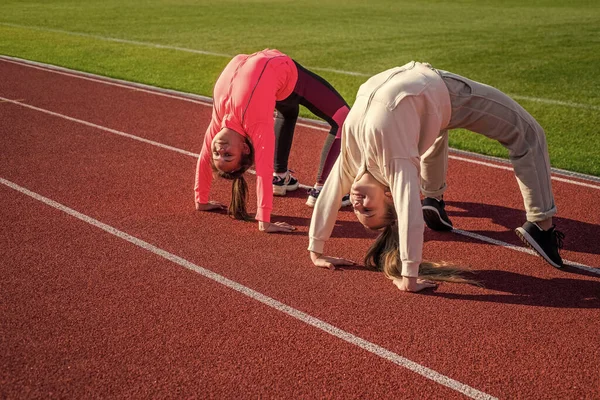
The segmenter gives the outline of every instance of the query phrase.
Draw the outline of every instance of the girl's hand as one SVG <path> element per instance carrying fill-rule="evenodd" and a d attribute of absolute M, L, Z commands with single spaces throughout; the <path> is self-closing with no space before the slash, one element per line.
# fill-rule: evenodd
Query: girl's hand
<path fill-rule="evenodd" d="M 438 286 L 435 282 L 429 280 L 425 280 L 412 277 L 402 277 L 401 279 L 397 278 L 392 279 L 395 286 L 402 291 L 413 292 L 417 292 L 429 288 L 434 288 Z"/>
<path fill-rule="evenodd" d="M 214 201 L 210 201 L 207 203 L 195 203 L 197 212 L 198 211 L 202 211 L 221 210 L 226 209 L 226 206 L 218 202 Z"/>
<path fill-rule="evenodd" d="M 357 265 L 354 261 L 341 258 L 324 256 L 321 254 L 310 251 L 310 255 L 311 259 L 314 265 L 318 267 L 325 268 L 332 270 L 334 270 L 336 266 L 353 265 Z"/>
<path fill-rule="evenodd" d="M 267 233 L 282 232 L 291 232 L 297 229 L 293 226 L 284 222 L 279 222 L 271 223 L 267 222 L 259 221 L 259 230 Z"/>

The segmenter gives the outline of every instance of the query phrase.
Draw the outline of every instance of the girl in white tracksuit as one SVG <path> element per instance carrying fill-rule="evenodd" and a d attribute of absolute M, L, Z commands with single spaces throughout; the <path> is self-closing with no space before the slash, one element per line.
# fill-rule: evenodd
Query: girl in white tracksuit
<path fill-rule="evenodd" d="M 448 154 L 448 129 L 465 128 L 497 140 L 507 147 L 523 197 L 528 221 L 516 231 L 522 239 L 555 267 L 563 266 L 557 249 L 561 246 L 562 234 L 554 229 L 551 218 L 556 212 L 550 181 L 550 167 L 544 131 L 531 115 L 513 100 L 495 88 L 413 61 L 403 66 L 390 69 L 372 77 L 360 87 L 356 100 L 343 126 L 341 153 L 315 206 L 309 233 L 311 258 L 316 265 L 330 267 L 346 264 L 351 261 L 323 256 L 324 243 L 331 235 L 342 196 L 350 190 L 353 209 L 362 224 L 372 229 L 384 230 L 367 255 L 367 264 L 381 267 L 401 290 L 415 291 L 432 286 L 432 282 L 418 279 L 420 265 L 423 276 L 422 253 L 425 209 L 433 212 L 426 213 L 427 224 L 434 229 L 452 227 L 443 207 L 442 196 L 446 188 L 445 180 Z M 420 198 L 421 191 L 426 198 L 422 206 Z"/>

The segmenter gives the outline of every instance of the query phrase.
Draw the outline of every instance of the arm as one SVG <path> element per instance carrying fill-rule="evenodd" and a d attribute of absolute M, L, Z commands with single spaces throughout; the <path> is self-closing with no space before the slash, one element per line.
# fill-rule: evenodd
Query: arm
<path fill-rule="evenodd" d="M 202 148 L 197 162 L 194 188 L 196 208 L 198 210 L 210 210 L 218 207 L 209 207 L 209 205 L 214 203 L 209 202 L 209 194 L 213 176 L 212 166 L 210 161 L 212 140 L 219 130 L 219 125 L 216 119 L 214 118 L 215 114 L 213 110 L 213 117 L 209 125 L 205 134 Z"/>
<path fill-rule="evenodd" d="M 346 156 L 343 152 L 338 158 L 318 198 L 314 208 L 309 231 L 309 245 L 308 249 L 311 253 L 311 259 L 315 265 L 322 267 L 333 269 L 335 265 L 351 265 L 355 263 L 348 260 L 322 256 L 325 242 L 330 237 L 333 230 L 343 195 L 349 192 L 355 176 L 353 165 L 346 161 Z"/>
<path fill-rule="evenodd" d="M 393 279 L 394 283 L 400 290 L 414 292 L 430 287 L 436 287 L 434 283 L 418 279 L 419 269 L 422 258 L 424 224 L 422 213 L 420 197 L 419 174 L 418 167 L 409 159 L 398 158 L 390 160 L 387 168 L 388 180 L 394 201 L 394 205 L 397 216 L 397 222 L 399 233 L 399 245 L 400 259 L 402 263 L 401 279 Z"/>
<path fill-rule="evenodd" d="M 271 222 L 271 214 L 273 203 L 273 192 L 272 185 L 275 138 L 273 134 L 274 128 L 274 122 L 271 117 L 267 122 L 260 122 L 253 125 L 249 128 L 249 135 L 252 139 L 255 153 L 256 182 L 257 204 L 257 211 L 255 219 L 258 220 L 259 230 L 267 233 L 280 232 L 290 232 L 296 228 L 284 222 Z"/>
<path fill-rule="evenodd" d="M 257 205 L 256 220 L 261 222 L 268 223 L 270 222 L 271 213 L 273 205 L 273 191 L 272 187 L 273 171 L 274 149 L 275 144 L 274 131 L 274 123 L 272 119 L 270 121 L 255 123 L 248 130 L 248 134 L 251 139 L 254 150 L 256 177 L 256 185 Z"/>

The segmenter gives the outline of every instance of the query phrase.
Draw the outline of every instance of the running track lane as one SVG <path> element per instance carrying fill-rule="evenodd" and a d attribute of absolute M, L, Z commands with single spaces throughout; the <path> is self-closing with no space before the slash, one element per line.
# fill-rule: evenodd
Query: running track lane
<path fill-rule="evenodd" d="M 2 291 L 8 300 L 2 308 L 2 398 L 66 397 L 71 398 L 98 398 L 201 397 L 205 398 L 278 397 L 285 393 L 298 397 L 362 397 L 379 398 L 391 393 L 404 397 L 454 398 L 456 393 L 348 344 L 208 279 L 198 279 L 194 273 L 41 203 L 2 186 L 0 198 L 13 212 L 1 221 L 3 232 L 10 243 L 4 256 L 12 262 L 5 266 Z"/>
<path fill-rule="evenodd" d="M 307 268 L 305 255 L 306 239 L 304 235 L 261 235 L 252 224 L 230 222 L 223 215 L 190 213 L 190 190 L 194 159 L 166 151 L 89 128 L 14 105 L 2 104 L 3 150 L 2 177 L 11 180 L 206 267 L 460 381 L 500 397 L 597 396 L 598 344 L 598 278 L 552 270 L 534 257 L 455 235 L 443 235 L 427 232 L 426 256 L 466 264 L 479 271 L 488 289 L 443 284 L 435 295 L 417 296 L 399 294 L 381 275 L 358 269 L 333 273 Z M 84 83 L 68 77 L 76 83 L 59 82 L 61 95 L 54 104 L 48 94 L 56 77 L 40 70 L 42 77 L 27 77 L 27 84 L 38 83 L 47 103 L 36 103 L 36 93 L 9 93 L 28 98 L 27 102 L 116 129 L 130 128 L 128 132 L 173 143 L 159 110 L 175 114 L 172 126 L 187 125 L 190 118 L 182 101 L 114 88 L 105 105 L 89 86 L 82 89 L 87 96 L 76 97 Z M 467 163 L 452 163 L 450 172 L 456 224 L 468 230 L 467 224 L 489 235 L 495 234 L 509 241 L 505 226 L 516 226 L 521 205 L 512 174 L 500 170 L 486 171 L 499 186 L 506 185 L 501 203 L 492 195 L 465 186 L 478 169 Z M 347 212 L 340 213 L 340 235 L 351 239 L 333 238 L 328 248 L 334 253 L 359 259 L 370 241 Z M 311 213 L 302 206 L 302 198 L 294 197 L 276 200 L 277 212 L 305 232 Z M 570 199 L 572 187 L 555 184 L 557 198 L 564 220 L 580 225 L 586 219 Z M 598 252 L 591 244 L 571 253 L 572 260 L 597 266 Z M 300 128 L 294 146 L 319 152 L 314 133 Z M 300 255 L 296 260 L 283 259 L 276 254 L 263 254 L 261 249 L 285 247 Z M 487 207 L 471 212 L 479 202 L 504 212 L 491 219 L 483 217 Z M 204 106 L 193 105 L 191 114 L 202 120 L 200 130 L 206 126 Z M 216 184 L 215 197 L 227 200 L 228 185 Z M 244 239 L 244 255 L 222 253 L 239 245 L 242 234 Z M 1 82 L 0 96 L 9 97 L 5 89 L 17 84 L 10 80 Z M 186 140 L 191 150 L 200 141 L 192 131 Z M 138 106 L 128 110 L 118 105 L 121 97 Z M 308 171 L 311 163 L 302 161 L 304 154 L 293 161 Z M 113 107 L 121 112 L 102 116 L 102 111 Z M 585 199 L 586 191 L 577 187 L 577 197 Z M 136 131 L 135 124 L 143 123 L 147 130 Z M 95 111 L 88 119 L 83 110 Z M 212 238 L 225 245 L 214 247 Z M 592 230 L 598 222 L 587 222 Z M 166 291 L 170 280 L 162 281 Z M 310 173 L 301 178 L 308 183 Z M 574 331 L 579 339 L 573 344 Z"/>
<path fill-rule="evenodd" d="M 54 80 L 28 79 L 25 73 L 49 74 L 47 70 L 40 70 L 35 66 L 25 67 L 10 61 L 3 64 L 18 70 L 13 72 L 13 81 L 7 80 L 8 87 L 1 88 L 8 98 L 18 99 L 24 92 L 34 100 L 36 106 L 124 132 L 134 132 L 139 136 L 194 153 L 199 152 L 201 142 L 196 139 L 196 132 L 204 130 L 210 110 L 204 110 L 204 118 L 198 117 L 198 108 L 208 108 L 205 102 L 180 97 L 175 106 L 167 107 L 164 96 L 155 93 L 148 96 L 119 96 L 124 100 L 117 102 L 113 101 L 115 90 L 130 91 L 107 83 L 101 84 L 85 79 L 74 79 L 56 71 L 52 73 Z M 469 172 L 482 170 L 491 178 L 482 182 L 478 185 L 469 185 L 466 189 L 483 193 L 476 195 L 486 202 L 485 206 L 494 205 L 494 209 L 482 210 L 473 202 L 458 202 L 455 215 L 464 215 L 464 207 L 472 207 L 468 212 L 478 220 L 491 215 L 501 225 L 505 235 L 489 233 L 492 238 L 505 240 L 512 244 L 521 245 L 511 228 L 521 224 L 523 216 L 520 194 L 515 191 L 509 208 L 504 198 L 496 195 L 502 187 L 496 188 L 495 169 L 467 163 L 463 170 Z M 595 238 L 599 233 L 600 215 L 584 215 L 576 219 L 569 218 L 566 208 L 560 204 L 560 213 L 557 219 L 560 228 L 576 236 L 572 248 L 582 254 L 573 257 L 567 250 L 565 257 L 596 267 L 600 262 L 585 255 L 599 253 Z M 325 133 L 315 132 L 318 136 L 307 134 L 299 137 L 295 144 L 295 149 L 302 149 L 292 153 L 292 165 L 307 165 L 297 172 L 302 181 L 311 182 L 315 175 L 314 153 L 320 151 L 319 147 Z M 558 198 L 563 191 L 566 199 L 574 189 L 572 185 L 554 181 Z M 595 190 L 583 190 L 578 192 L 582 203 L 594 199 Z M 110 125 L 103 125 L 103 117 L 108 114 L 114 117 Z M 149 118 L 144 113 L 149 109 L 156 111 L 158 118 Z M 455 194 L 453 184 L 447 196 L 451 203 Z M 512 174 L 508 173 L 509 178 L 507 185 L 517 186 Z M 474 178 L 461 171 L 460 179 L 466 181 Z M 592 182 L 590 186 L 600 189 L 600 184 Z M 468 192 L 466 198 L 472 199 L 474 194 Z M 77 109 L 70 107 L 73 102 L 79 105 Z M 94 101 L 89 97 L 93 91 Z M 473 230 L 470 225 L 464 229 Z M 501 176 L 507 176 L 505 171 Z M 66 95 L 70 98 L 62 99 Z"/>

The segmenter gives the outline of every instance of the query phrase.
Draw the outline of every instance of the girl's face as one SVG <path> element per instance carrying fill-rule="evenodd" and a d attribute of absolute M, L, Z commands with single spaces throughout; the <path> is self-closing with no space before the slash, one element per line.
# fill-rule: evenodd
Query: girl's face
<path fill-rule="evenodd" d="M 240 168 L 241 159 L 243 154 L 250 154 L 250 149 L 242 135 L 233 130 L 224 127 L 213 139 L 211 145 L 212 156 L 215 167 L 220 171 L 229 173 L 235 171 Z"/>
<path fill-rule="evenodd" d="M 366 227 L 370 229 L 378 229 L 383 227 L 389 225 L 388 207 L 394 204 L 389 189 L 378 181 L 369 173 L 365 172 L 358 180 L 353 183 L 350 192 L 350 200 L 359 221 Z"/>

